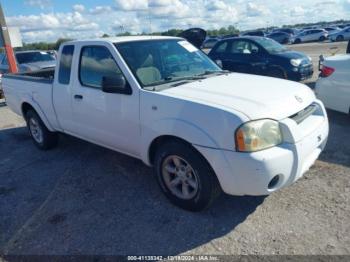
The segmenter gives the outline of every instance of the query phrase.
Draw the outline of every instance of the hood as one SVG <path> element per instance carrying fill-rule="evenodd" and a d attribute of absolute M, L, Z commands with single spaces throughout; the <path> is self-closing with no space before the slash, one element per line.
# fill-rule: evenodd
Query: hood
<path fill-rule="evenodd" d="M 56 61 L 43 61 L 41 62 L 30 63 L 22 64 L 20 66 L 28 68 L 32 70 L 33 71 L 48 68 L 52 68 L 56 66 Z"/>
<path fill-rule="evenodd" d="M 295 51 L 288 51 L 290 50 L 283 52 L 274 54 L 272 54 L 280 57 L 283 57 L 289 59 L 308 59 L 308 58 L 304 53 Z"/>
<path fill-rule="evenodd" d="M 174 97 L 196 102 L 207 105 L 225 109 L 233 112 L 237 111 L 245 115 L 252 120 L 256 119 L 269 118 L 279 120 L 284 119 L 302 110 L 313 102 L 315 99 L 314 93 L 305 85 L 295 82 L 273 78 L 244 74 L 232 73 L 225 75 L 217 76 L 171 88 L 162 91 L 163 94 Z"/>

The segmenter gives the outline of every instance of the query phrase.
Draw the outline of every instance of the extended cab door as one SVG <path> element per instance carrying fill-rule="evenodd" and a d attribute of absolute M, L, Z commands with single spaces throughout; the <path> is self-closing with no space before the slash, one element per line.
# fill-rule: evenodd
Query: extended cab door
<path fill-rule="evenodd" d="M 59 125 L 58 129 L 60 129 L 65 132 L 69 133 L 73 131 L 74 120 L 72 116 L 71 97 L 72 87 L 74 83 L 74 77 L 72 73 L 72 65 L 75 48 L 75 45 L 66 45 L 61 47 L 60 54 L 58 66 L 55 71 L 55 80 L 53 88 L 53 103 L 56 115 L 57 121 Z"/>
<path fill-rule="evenodd" d="M 77 45 L 75 65 L 76 69 L 75 82 L 71 92 L 72 110 L 72 118 L 74 122 L 72 126 L 72 132 L 78 136 L 90 141 L 122 152 L 134 156 L 139 156 L 140 135 L 139 116 L 139 93 L 137 88 L 130 86 L 129 82 L 117 62 L 118 60 L 114 45 L 104 44 L 99 42 L 99 44 L 89 45 L 81 44 Z M 126 88 L 130 88 L 130 92 L 120 93 L 107 93 L 102 91 L 102 81 L 107 77 L 112 78 L 117 76 L 125 76 L 127 83 Z"/>

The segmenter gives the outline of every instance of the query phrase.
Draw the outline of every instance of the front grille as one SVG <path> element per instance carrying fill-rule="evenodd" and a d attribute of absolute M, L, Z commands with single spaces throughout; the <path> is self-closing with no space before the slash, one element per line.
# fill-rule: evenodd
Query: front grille
<path fill-rule="evenodd" d="M 294 120 L 297 124 L 300 124 L 302 122 L 317 111 L 319 108 L 318 104 L 311 104 L 311 105 L 307 107 L 301 111 L 291 116 L 290 119 Z"/>

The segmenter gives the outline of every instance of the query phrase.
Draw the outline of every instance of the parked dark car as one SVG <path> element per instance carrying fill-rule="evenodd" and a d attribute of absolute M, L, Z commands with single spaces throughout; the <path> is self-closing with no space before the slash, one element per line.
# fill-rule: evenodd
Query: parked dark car
<path fill-rule="evenodd" d="M 253 31 L 245 32 L 240 35 L 244 36 L 259 36 L 263 37 L 265 36 L 265 32 L 260 30 L 256 30 L 258 31 Z"/>
<path fill-rule="evenodd" d="M 275 32 L 265 36 L 272 39 L 281 44 L 287 44 L 292 43 L 293 39 L 292 40 L 292 35 L 284 32 Z"/>
<path fill-rule="evenodd" d="M 248 37 L 238 37 L 219 41 L 212 49 L 209 54 L 209 57 L 213 60 L 222 65 L 223 69 L 235 72 L 263 75 L 297 81 L 301 81 L 312 77 L 313 73 L 313 65 L 311 60 L 309 57 L 302 53 L 290 50 L 271 39 L 262 37 Z"/>
<path fill-rule="evenodd" d="M 272 32 L 274 33 L 281 32 L 286 33 L 292 35 L 296 35 L 298 32 L 298 30 L 290 28 L 279 28 L 277 29 L 276 29 Z"/>

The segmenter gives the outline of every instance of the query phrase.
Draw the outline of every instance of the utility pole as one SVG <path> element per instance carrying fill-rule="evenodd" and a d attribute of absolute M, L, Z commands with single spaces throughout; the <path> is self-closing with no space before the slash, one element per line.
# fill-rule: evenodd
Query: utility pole
<path fill-rule="evenodd" d="M 17 73 L 18 71 L 16 61 L 10 39 L 9 31 L 7 26 L 4 14 L 2 7 L 0 2 L 0 27 L 1 25 L 0 36 L 1 36 L 0 41 L 2 43 L 5 50 L 9 66 L 9 72 L 12 73 Z"/>

